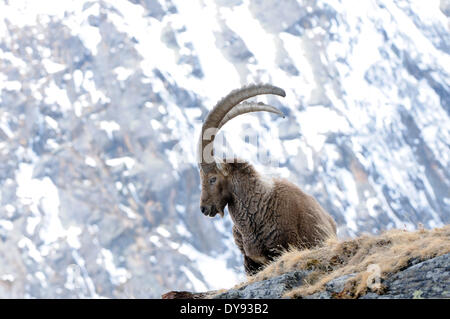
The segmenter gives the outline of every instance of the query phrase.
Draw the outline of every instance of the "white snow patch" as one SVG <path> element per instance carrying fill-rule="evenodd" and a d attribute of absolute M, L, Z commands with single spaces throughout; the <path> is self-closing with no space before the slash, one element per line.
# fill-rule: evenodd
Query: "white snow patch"
<path fill-rule="evenodd" d="M 98 90 L 95 83 L 94 76 L 93 72 L 91 70 L 87 70 L 84 74 L 82 85 L 82 86 L 86 91 L 90 93 L 91 102 L 90 100 L 87 104 L 91 104 L 102 103 L 106 103 L 110 102 L 110 98 L 107 97 L 102 91 Z"/>
<path fill-rule="evenodd" d="M 154 244 L 155 246 L 159 247 L 163 246 L 162 245 L 158 236 L 154 235 L 153 235 L 149 237 L 150 242 Z"/>
<path fill-rule="evenodd" d="M 186 26 L 185 38 L 186 37 L 192 40 L 195 53 L 198 57 L 204 76 L 203 80 L 196 83 L 183 76 L 185 79 L 181 85 L 188 88 L 195 92 L 207 92 L 207 99 L 212 97 L 215 101 L 207 100 L 210 105 L 214 105 L 216 101 L 222 97 L 225 91 L 233 89 L 240 86 L 239 75 L 233 64 L 228 61 L 220 50 L 216 45 L 216 38 L 213 32 L 220 32 L 220 27 L 216 18 L 216 4 L 212 1 L 205 2 L 193 1 L 175 0 L 174 2 L 179 12 L 177 18 L 179 23 Z M 176 75 L 181 72 L 174 70 L 174 78 L 179 79 Z M 220 82 L 220 85 L 215 85 Z"/>
<path fill-rule="evenodd" d="M 10 274 L 4 274 L 0 276 L 0 280 L 2 280 L 2 281 L 11 283 L 15 281 L 15 279 L 14 275 Z"/>
<path fill-rule="evenodd" d="M 119 204 L 118 206 L 122 211 L 126 213 L 127 217 L 131 219 L 135 219 L 137 218 L 137 214 L 130 208 L 122 204 Z"/>
<path fill-rule="evenodd" d="M 96 167 L 97 165 L 97 164 L 94 158 L 93 158 L 89 156 L 88 155 L 85 159 L 85 164 L 92 167 Z"/>
<path fill-rule="evenodd" d="M 196 291 L 204 291 L 208 290 L 208 289 L 203 282 L 196 277 L 187 267 L 181 265 L 180 270 L 184 272 L 190 282 L 193 286 L 193 289 Z"/>
<path fill-rule="evenodd" d="M 117 80 L 122 81 L 124 81 L 129 78 L 134 71 L 132 69 L 128 69 L 124 67 L 120 66 L 114 69 L 114 72 L 117 76 Z"/>
<path fill-rule="evenodd" d="M 153 118 L 150 122 L 151 126 L 152 126 L 153 130 L 160 130 L 158 129 L 162 128 L 162 126 L 160 122 L 154 119 Z"/>
<path fill-rule="evenodd" d="M 42 179 L 38 179 L 32 178 L 33 168 L 33 164 L 20 163 L 19 168 L 16 173 L 17 186 L 16 194 L 23 204 L 27 205 L 31 205 L 31 210 L 37 212 L 42 211 L 43 213 L 42 219 L 43 227 L 40 232 L 40 236 L 44 240 L 45 244 L 51 243 L 55 241 L 59 238 L 65 236 L 65 231 L 61 223 L 59 216 L 59 210 L 60 202 L 57 188 L 50 178 L 46 176 Z"/>
<path fill-rule="evenodd" d="M 105 161 L 106 165 L 115 167 L 116 166 L 125 165 L 127 169 L 132 169 L 134 166 L 136 161 L 132 158 L 127 156 L 124 157 L 108 159 Z"/>
<path fill-rule="evenodd" d="M 127 269 L 122 267 L 118 267 L 115 265 L 113 255 L 109 249 L 102 248 L 100 254 L 101 252 L 101 257 L 96 261 L 100 264 L 106 269 L 110 276 L 111 282 L 115 285 L 119 285 L 125 283 L 131 276 Z"/>
<path fill-rule="evenodd" d="M 8 82 L 7 77 L 0 73 L 0 90 L 14 91 L 18 91 L 22 88 L 22 84 L 18 81 L 14 80 L 13 81 L 9 81 Z"/>
<path fill-rule="evenodd" d="M 3 219 L 0 219 L 0 227 L 1 227 L 9 231 L 13 230 L 14 226 L 14 225 L 11 221 Z"/>
<path fill-rule="evenodd" d="M 80 89 L 83 82 L 83 72 L 81 70 L 77 69 L 73 72 L 73 79 L 74 85 L 77 91 Z"/>
<path fill-rule="evenodd" d="M 18 245 L 19 248 L 25 248 L 28 250 L 28 254 L 35 262 L 40 263 L 44 260 L 43 259 L 40 253 L 37 249 L 35 245 L 29 238 L 25 237 L 23 237 L 23 238 L 19 240 Z"/>
<path fill-rule="evenodd" d="M 35 273 L 35 277 L 39 280 L 40 283 L 43 288 L 47 288 L 47 286 L 48 286 L 46 277 L 44 273 L 40 271 L 39 271 Z"/>
<path fill-rule="evenodd" d="M 182 236 L 189 237 L 187 238 L 192 237 L 192 235 L 183 224 L 177 224 L 176 227 L 176 231 Z"/>
<path fill-rule="evenodd" d="M 0 129 L 6 134 L 8 138 L 10 138 L 14 137 L 14 134 L 11 129 L 8 122 L 7 118 L 4 115 L 0 120 Z M 1 79 L 0 82 L 0 90 L 2 89 L 1 86 Z"/>
<path fill-rule="evenodd" d="M 12 205 L 10 204 L 6 204 L 5 207 L 4 207 L 8 214 L 13 214 L 16 210 L 16 208 Z"/>
<path fill-rule="evenodd" d="M 69 245 L 70 246 L 76 249 L 79 249 L 81 246 L 81 244 L 78 238 L 82 231 L 80 227 L 73 226 L 69 226 L 66 233 L 66 239 Z"/>
<path fill-rule="evenodd" d="M 166 238 L 170 237 L 170 232 L 165 229 L 164 227 L 160 226 L 156 228 L 156 232 L 162 236 Z"/>
<path fill-rule="evenodd" d="M 378 212 L 375 209 L 376 206 L 381 206 L 381 204 L 378 198 L 374 197 L 371 197 L 366 200 L 366 203 L 369 215 L 372 217 L 376 218 L 378 216 Z"/>
<path fill-rule="evenodd" d="M 58 104 L 64 112 L 65 112 L 71 109 L 71 103 L 69 98 L 68 98 L 66 90 L 58 87 L 53 80 L 49 83 L 48 87 L 46 87 L 44 91 L 46 95 L 44 102 L 48 104 Z"/>
<path fill-rule="evenodd" d="M 42 63 L 47 72 L 47 73 L 51 74 L 59 72 L 65 69 L 66 67 L 65 65 L 58 63 L 54 62 L 47 58 L 46 58 L 42 60 Z"/>
<path fill-rule="evenodd" d="M 34 233 L 36 228 L 39 224 L 41 221 L 41 216 L 31 216 L 26 219 L 27 223 L 26 226 L 26 230 L 29 235 L 35 234 Z"/>
<path fill-rule="evenodd" d="M 239 35 L 245 43 L 251 53 L 252 52 L 255 56 L 257 63 L 263 65 L 269 70 L 275 70 L 279 68 L 275 65 L 276 59 L 276 48 L 273 44 L 275 40 L 275 36 L 270 33 L 266 32 L 260 23 L 249 10 L 249 3 L 247 2 L 243 5 L 230 8 L 221 8 L 221 14 L 226 22 L 227 26 Z"/>
<path fill-rule="evenodd" d="M 177 211 L 177 212 L 181 213 L 184 213 L 186 210 L 185 206 L 180 205 L 176 205 L 175 207 Z"/>
<path fill-rule="evenodd" d="M 45 116 L 45 120 L 46 122 L 52 129 L 57 130 L 58 128 L 58 122 L 51 117 L 49 116 Z"/>
<path fill-rule="evenodd" d="M 283 145 L 288 156 L 296 156 L 298 153 L 301 146 L 301 143 L 299 139 L 294 139 L 290 140 L 287 140 L 283 141 Z"/>
<path fill-rule="evenodd" d="M 350 127 L 346 119 L 334 110 L 326 107 L 318 106 L 309 107 L 304 111 L 298 113 L 298 121 L 300 125 L 302 134 L 304 135 L 307 143 L 317 152 L 321 150 L 327 137 L 327 133 L 344 132 L 349 132 Z"/>
<path fill-rule="evenodd" d="M 200 252 L 188 244 L 183 243 L 179 249 L 180 253 L 189 257 L 194 262 L 197 264 L 197 268 L 202 275 L 205 281 L 204 285 L 208 285 L 208 289 L 213 289 L 230 288 L 242 279 L 231 269 L 227 267 L 226 256 L 222 255 L 213 257 L 207 255 Z"/>
<path fill-rule="evenodd" d="M 107 121 L 104 120 L 100 121 L 100 128 L 105 131 L 110 139 L 114 138 L 113 137 L 113 132 L 116 131 L 120 131 L 120 126 L 117 122 L 113 121 Z"/>

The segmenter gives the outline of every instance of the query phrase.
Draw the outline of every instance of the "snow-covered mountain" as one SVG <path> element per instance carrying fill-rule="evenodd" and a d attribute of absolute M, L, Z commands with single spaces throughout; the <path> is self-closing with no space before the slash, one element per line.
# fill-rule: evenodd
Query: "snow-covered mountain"
<path fill-rule="evenodd" d="M 174 0 L 46 1 L 4 0 L 0 8 L 0 297 L 110 297 L 114 298 L 157 297 L 167 290 L 201 290 L 231 287 L 244 277 L 241 257 L 232 240 L 230 217 L 209 219 L 199 213 L 199 182 L 195 154 L 202 119 L 218 100 L 233 89 L 249 83 L 268 82 L 286 89 L 287 98 L 259 97 L 280 108 L 287 115 L 285 119 L 268 114 L 247 115 L 228 123 L 222 132 L 237 155 L 247 159 L 266 174 L 287 177 L 319 200 L 338 222 L 340 238 L 395 228 L 435 227 L 450 223 L 450 0 L 315 1 L 233 0 L 190 1 Z M 267 165 L 243 136 L 258 136 L 259 150 L 268 151 L 278 165 Z"/>

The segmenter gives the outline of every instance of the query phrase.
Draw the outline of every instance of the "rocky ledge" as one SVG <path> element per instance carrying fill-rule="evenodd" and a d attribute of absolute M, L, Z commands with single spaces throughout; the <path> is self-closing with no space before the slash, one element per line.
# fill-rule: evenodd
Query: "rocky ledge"
<path fill-rule="evenodd" d="M 371 291 L 360 297 L 361 299 L 392 298 L 412 298 L 416 299 L 425 298 L 450 298 L 450 254 L 446 254 L 420 262 L 411 262 L 410 266 L 405 268 L 394 274 L 380 281 L 381 290 L 380 288 L 377 293 Z M 265 280 L 254 282 L 236 289 L 231 289 L 220 293 L 213 291 L 202 293 L 178 292 L 173 291 L 161 296 L 165 299 L 201 299 L 205 298 L 222 299 L 265 299 L 284 298 L 284 294 L 288 291 L 299 287 L 304 283 L 304 279 L 309 275 L 310 271 L 306 270 L 299 270 L 287 273 Z M 351 274 L 336 278 L 326 283 L 323 291 L 306 296 L 302 298 L 319 299 L 342 298 L 350 297 L 345 294 L 345 284 L 354 276 Z"/>

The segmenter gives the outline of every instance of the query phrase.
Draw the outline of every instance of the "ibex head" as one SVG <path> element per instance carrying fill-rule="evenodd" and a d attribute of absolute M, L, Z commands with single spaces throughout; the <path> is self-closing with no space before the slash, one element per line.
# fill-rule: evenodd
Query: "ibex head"
<path fill-rule="evenodd" d="M 198 146 L 198 164 L 200 173 L 202 188 L 200 205 L 202 213 L 213 218 L 218 212 L 223 218 L 223 212 L 225 207 L 231 198 L 231 194 L 229 188 L 229 166 L 220 159 L 214 158 L 214 139 L 220 128 L 233 118 L 242 114 L 260 111 L 265 111 L 275 113 L 284 116 L 282 112 L 275 107 L 261 103 L 243 102 L 245 100 L 254 96 L 264 94 L 274 94 L 284 97 L 285 93 L 283 89 L 267 84 L 261 84 L 247 86 L 233 91 L 217 103 L 215 107 L 211 110 L 203 124 Z"/>

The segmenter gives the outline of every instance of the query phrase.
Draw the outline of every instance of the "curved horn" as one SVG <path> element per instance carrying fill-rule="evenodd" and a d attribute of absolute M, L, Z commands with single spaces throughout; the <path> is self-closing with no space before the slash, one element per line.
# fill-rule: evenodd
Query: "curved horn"
<path fill-rule="evenodd" d="M 211 149 L 209 153 L 212 157 L 214 154 L 213 145 L 215 137 L 220 127 L 232 118 L 236 117 L 238 115 L 248 112 L 250 108 L 245 103 L 241 111 L 237 111 L 235 116 L 233 112 L 223 124 L 222 121 L 229 111 L 239 103 L 251 97 L 263 94 L 272 94 L 284 97 L 286 95 L 284 90 L 278 87 L 268 84 L 257 84 L 251 85 L 233 91 L 219 101 L 213 109 L 209 113 L 203 125 L 199 141 L 198 154 L 199 167 L 202 169 L 208 169 L 208 167 L 215 167 L 215 163 L 211 158 L 205 162 L 203 156 L 206 146 L 210 145 Z M 248 111 L 238 114 L 244 110 Z M 211 136 L 205 136 L 205 132 L 209 135 Z"/>
<path fill-rule="evenodd" d="M 284 113 L 275 107 L 270 105 L 267 105 L 261 102 L 256 103 L 252 102 L 243 102 L 236 106 L 229 111 L 224 117 L 217 128 L 219 129 L 229 121 L 234 118 L 240 115 L 253 112 L 264 111 L 274 113 L 279 115 L 285 118 Z"/>

